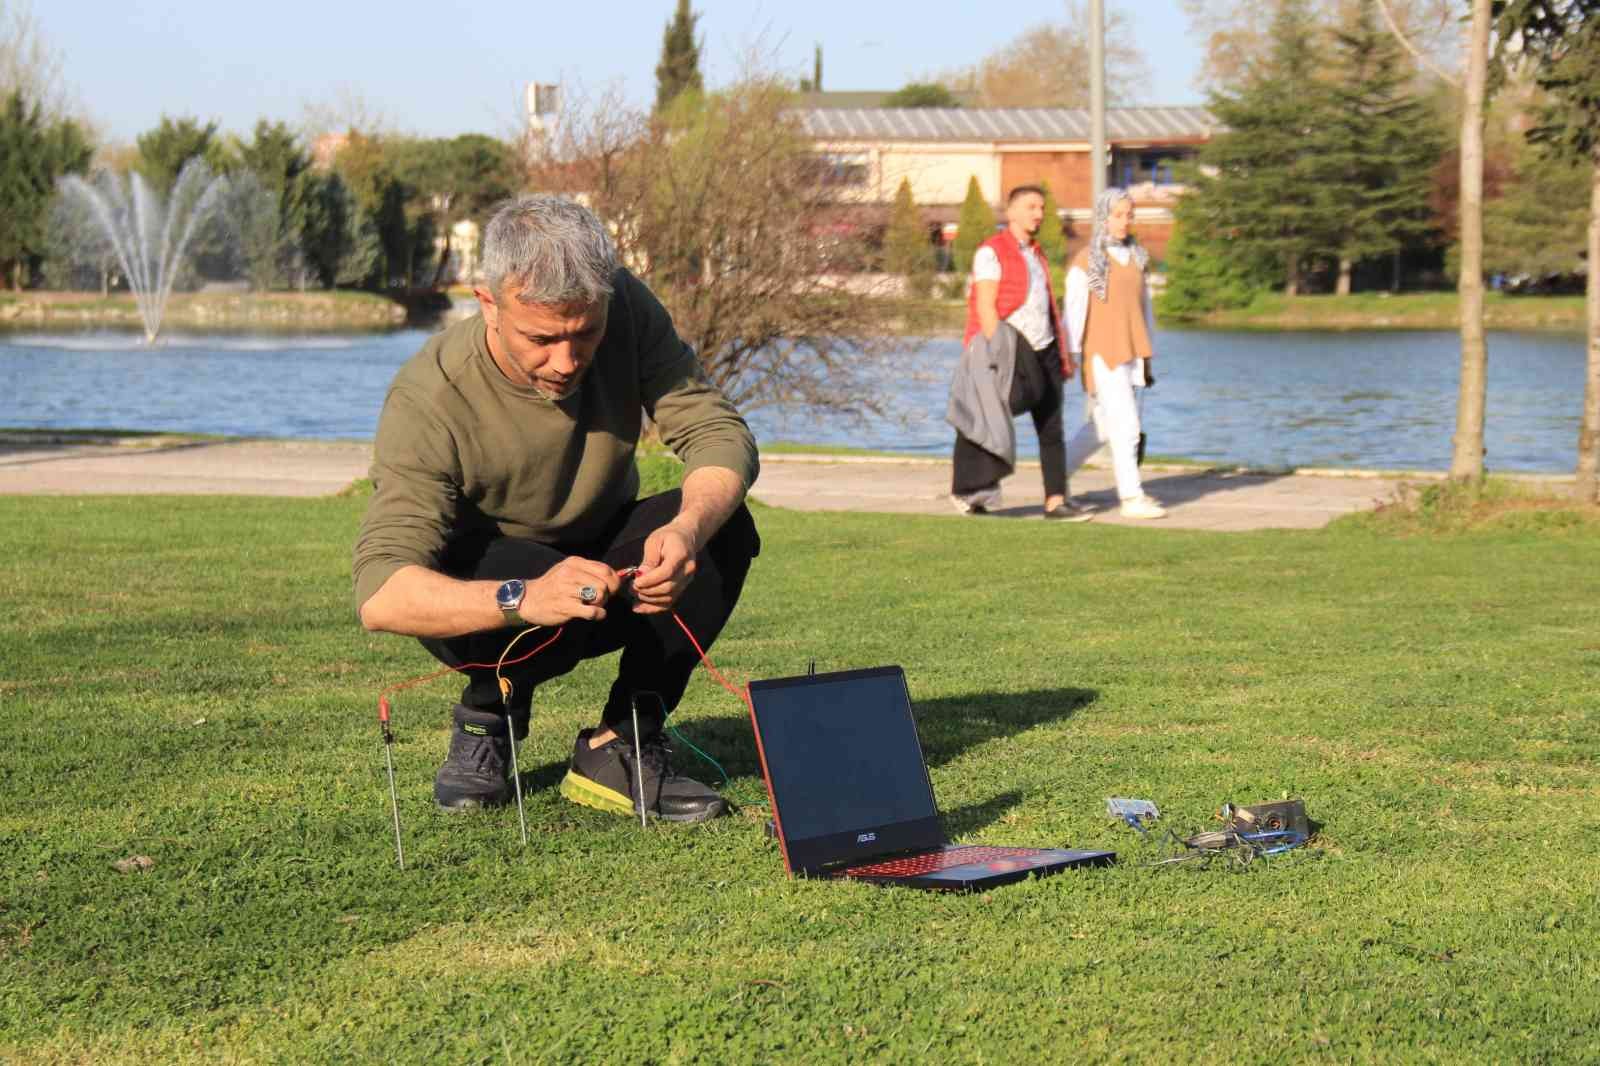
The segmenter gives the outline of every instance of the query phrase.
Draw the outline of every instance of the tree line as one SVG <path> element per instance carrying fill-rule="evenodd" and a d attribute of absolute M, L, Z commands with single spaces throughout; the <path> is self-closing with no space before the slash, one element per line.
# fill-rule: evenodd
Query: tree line
<path fill-rule="evenodd" d="M 193 270 L 201 280 L 246 277 L 254 289 L 347 287 L 383 290 L 434 286 L 444 276 L 447 231 L 460 219 L 482 219 L 490 206 L 521 188 L 522 170 L 517 150 L 499 139 L 479 134 L 433 139 L 349 130 L 339 133 L 327 165 L 318 165 L 303 137 L 285 122 L 262 119 L 248 138 L 221 135 L 217 123 L 164 116 L 156 127 L 138 136 L 135 148 L 109 165 L 137 174 L 153 193 L 163 197 L 186 162 L 200 158 L 213 173 L 231 177 L 226 223 L 196 240 Z M 59 177 L 88 172 L 96 152 L 82 126 L 70 119 L 48 120 L 15 89 L 0 113 L 0 213 L 9 221 L 0 240 L 0 262 L 10 286 L 106 287 L 113 267 L 108 262 L 84 262 L 74 253 L 92 219 L 74 215 L 54 195 Z"/>
<path fill-rule="evenodd" d="M 1227 129 L 1204 146 L 1183 177 L 1190 189 L 1177 205 L 1175 236 L 1168 250 L 1164 311 L 1181 316 L 1246 305 L 1260 292 L 1277 287 L 1289 294 L 1446 283 L 1461 271 L 1458 217 L 1461 107 L 1459 96 L 1421 69 L 1379 1 L 1367 0 L 1332 6 L 1308 0 L 1280 0 L 1257 8 L 1271 16 L 1254 36 L 1254 50 L 1242 53 L 1234 37 L 1219 45 L 1210 108 Z M 1525 127 L 1546 100 L 1531 63 L 1503 67 L 1500 93 L 1486 129 L 1483 272 L 1507 288 L 1576 283 L 1584 268 L 1587 168 L 1576 156 L 1549 153 L 1525 136 Z"/>

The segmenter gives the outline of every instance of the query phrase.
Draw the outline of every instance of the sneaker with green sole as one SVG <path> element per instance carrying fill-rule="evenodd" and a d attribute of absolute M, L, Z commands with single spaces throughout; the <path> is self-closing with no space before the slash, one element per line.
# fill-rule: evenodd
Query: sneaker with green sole
<path fill-rule="evenodd" d="M 671 751 L 661 731 L 641 740 L 641 774 L 635 774 L 635 760 L 632 742 L 620 736 L 597 748 L 589 747 L 594 730 L 585 728 L 577 735 L 571 766 L 560 787 L 561 794 L 574 803 L 627 817 L 639 816 L 634 783 L 641 780 L 646 816 L 674 822 L 701 822 L 728 813 L 728 801 L 706 785 L 675 773 L 671 765 Z"/>

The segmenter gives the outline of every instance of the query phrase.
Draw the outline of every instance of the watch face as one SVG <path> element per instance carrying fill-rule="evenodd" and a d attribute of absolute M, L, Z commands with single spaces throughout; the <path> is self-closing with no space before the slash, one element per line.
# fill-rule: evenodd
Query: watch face
<path fill-rule="evenodd" d="M 503 583 L 497 590 L 496 597 L 498 605 L 504 609 L 514 609 L 520 605 L 525 593 L 525 582 L 520 579 L 512 579 Z"/>

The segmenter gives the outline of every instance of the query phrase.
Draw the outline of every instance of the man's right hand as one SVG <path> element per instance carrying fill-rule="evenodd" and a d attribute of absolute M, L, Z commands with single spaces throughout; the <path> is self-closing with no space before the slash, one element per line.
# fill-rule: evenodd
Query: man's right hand
<path fill-rule="evenodd" d="M 529 582 L 519 613 L 532 625 L 557 626 L 573 620 L 596 621 L 606 618 L 605 603 L 620 590 L 621 580 L 611 567 L 601 562 L 575 557 L 568 557 L 547 571 L 542 577 Z M 597 597 L 592 604 L 583 603 L 582 590 L 587 587 L 594 589 Z"/>

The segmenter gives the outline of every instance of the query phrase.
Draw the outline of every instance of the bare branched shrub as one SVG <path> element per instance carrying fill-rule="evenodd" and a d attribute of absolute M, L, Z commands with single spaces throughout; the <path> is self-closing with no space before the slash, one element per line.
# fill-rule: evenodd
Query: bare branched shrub
<path fill-rule="evenodd" d="M 651 116 L 627 109 L 614 94 L 589 107 L 567 109 L 564 132 L 531 166 L 531 186 L 581 197 L 612 227 L 625 262 L 658 294 L 672 314 L 679 333 L 696 349 L 709 376 L 745 411 L 776 404 L 870 413 L 884 409 L 872 376 L 893 346 L 887 333 L 904 307 L 893 296 L 898 279 L 864 272 L 873 262 L 858 221 L 848 221 L 791 110 L 794 96 L 775 79 L 753 76 L 712 95 L 686 94 L 663 113 Z"/>

